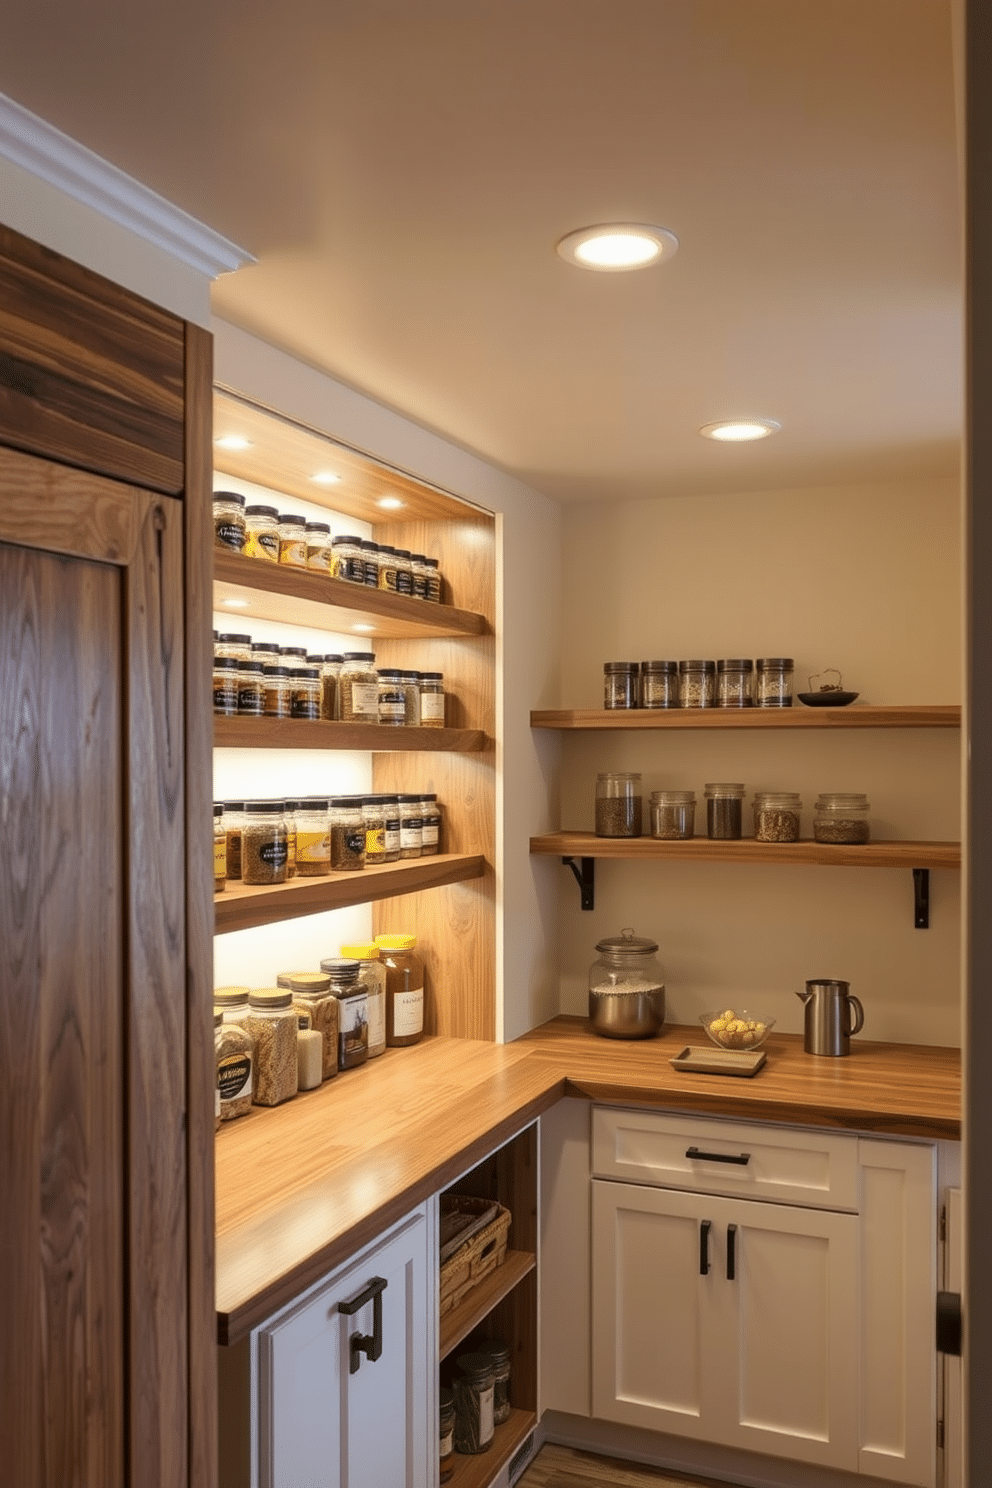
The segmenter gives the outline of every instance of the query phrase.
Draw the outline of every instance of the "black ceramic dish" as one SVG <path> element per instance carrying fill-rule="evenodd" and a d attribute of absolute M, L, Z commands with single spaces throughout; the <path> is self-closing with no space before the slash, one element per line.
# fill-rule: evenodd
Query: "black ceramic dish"
<path fill-rule="evenodd" d="M 859 696 L 858 692 L 838 690 L 827 690 L 810 693 L 798 693 L 797 697 L 804 705 L 812 707 L 839 706 L 845 706 L 854 702 Z"/>

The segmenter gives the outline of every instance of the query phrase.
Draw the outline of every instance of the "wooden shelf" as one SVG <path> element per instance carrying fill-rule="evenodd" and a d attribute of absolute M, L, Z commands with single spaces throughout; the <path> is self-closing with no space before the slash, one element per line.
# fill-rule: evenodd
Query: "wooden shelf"
<path fill-rule="evenodd" d="M 213 609 L 222 610 L 227 599 L 247 600 L 247 605 L 232 611 L 231 630 L 238 629 L 244 619 L 264 620 L 343 632 L 366 626 L 356 637 L 354 649 L 373 649 L 378 638 L 476 637 L 490 632 L 486 617 L 474 612 L 360 586 L 320 574 L 271 563 L 215 548 L 213 556 Z"/>
<path fill-rule="evenodd" d="M 960 868 L 961 844 L 953 841 L 877 841 L 856 845 L 820 844 L 810 840 L 780 844 L 762 843 L 749 839 L 724 841 L 698 837 L 683 841 L 658 840 L 650 837 L 628 838 L 604 838 L 588 832 L 563 831 L 530 838 L 531 855 L 610 859 L 720 862 L 786 866 L 800 865 L 887 868 Z"/>
<path fill-rule="evenodd" d="M 567 730 L 631 731 L 641 730 L 774 729 L 959 728 L 961 723 L 960 705 L 875 706 L 854 704 L 847 707 L 811 708 L 798 704 L 784 709 L 763 708 L 570 710 L 533 710 L 530 725 L 535 728 Z"/>
<path fill-rule="evenodd" d="M 440 1319 L 439 1359 L 443 1360 L 488 1314 L 500 1301 L 510 1293 L 522 1278 L 536 1268 L 536 1256 L 531 1253 L 508 1250 L 503 1262 L 485 1277 L 449 1312 Z"/>
<path fill-rule="evenodd" d="M 232 717 L 214 717 L 214 747 L 235 748 L 353 750 L 375 752 L 448 752 L 469 753 L 484 751 L 489 741 L 484 730 L 413 727 L 396 727 L 388 725 L 266 718 Z"/>
<path fill-rule="evenodd" d="M 455 1471 L 445 1488 L 486 1488 L 490 1485 L 537 1424 L 536 1412 L 513 1409 L 508 1421 L 495 1428 L 493 1445 L 487 1452 L 474 1455 L 454 1454 Z"/>
<path fill-rule="evenodd" d="M 340 908 L 362 904 L 483 877 L 486 864 L 483 855 L 438 854 L 349 873 L 334 873 L 316 878 L 296 878 L 284 884 L 255 887 L 232 881 L 215 898 L 215 934 L 221 934 Z"/>

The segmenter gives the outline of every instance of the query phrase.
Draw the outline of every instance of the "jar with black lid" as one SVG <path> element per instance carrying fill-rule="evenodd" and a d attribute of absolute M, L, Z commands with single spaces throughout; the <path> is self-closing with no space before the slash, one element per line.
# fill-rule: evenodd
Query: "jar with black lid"
<path fill-rule="evenodd" d="M 604 709 L 635 709 L 638 704 L 639 678 L 639 664 L 635 662 L 613 661 L 604 664 Z"/>
<path fill-rule="evenodd" d="M 399 678 L 404 691 L 405 709 L 405 721 L 408 727 L 419 727 L 422 721 L 421 712 L 421 673 L 415 670 L 406 669 L 399 672 Z"/>
<path fill-rule="evenodd" d="M 248 506 L 245 513 L 247 533 L 244 551 L 247 556 L 275 563 L 279 562 L 279 550 L 280 538 L 277 508 L 265 504 Z"/>
<path fill-rule="evenodd" d="M 279 539 L 279 562 L 284 565 L 304 569 L 307 565 L 306 520 L 304 516 L 290 513 L 280 513 L 278 517 Z"/>
<path fill-rule="evenodd" d="M 422 856 L 435 855 L 439 852 L 441 824 L 441 810 L 435 793 L 427 793 L 420 796 L 422 815 Z"/>
<path fill-rule="evenodd" d="M 307 521 L 305 527 L 306 557 L 306 566 L 308 570 L 329 574 L 331 569 L 332 553 L 330 527 L 327 523 L 316 521 Z"/>
<path fill-rule="evenodd" d="M 792 707 L 794 662 L 792 658 L 780 657 L 765 657 L 757 659 L 756 668 L 756 684 L 755 707 Z"/>
<path fill-rule="evenodd" d="M 263 717 L 265 696 L 264 691 L 263 666 L 260 662 L 251 660 L 237 662 L 236 669 L 238 684 L 238 716 Z"/>
<path fill-rule="evenodd" d="M 262 665 L 264 700 L 264 713 L 266 717 L 287 718 L 291 717 L 291 696 L 289 672 L 288 668 L 278 665 Z"/>
<path fill-rule="evenodd" d="M 374 652 L 345 652 L 338 681 L 341 721 L 350 722 L 377 723 L 379 714 L 379 692 Z"/>
<path fill-rule="evenodd" d="M 233 662 L 237 662 L 254 659 L 250 633 L 220 633 L 217 637 L 214 647 L 214 660 L 227 660 Z"/>
<path fill-rule="evenodd" d="M 696 659 L 679 661 L 680 699 L 680 708 L 701 708 L 714 706 L 715 700 L 716 663 L 712 660 Z"/>
<path fill-rule="evenodd" d="M 291 705 L 290 712 L 293 719 L 317 721 L 320 717 L 321 693 L 320 670 L 316 667 L 290 667 L 289 674 Z"/>
<path fill-rule="evenodd" d="M 329 799 L 329 817 L 331 846 L 330 868 L 335 871 L 355 871 L 365 869 L 365 830 L 362 797 L 343 796 Z"/>
<path fill-rule="evenodd" d="M 368 987 L 360 977 L 361 967 L 360 961 L 341 958 L 321 959 L 321 970 L 329 976 L 331 989 L 339 1004 L 338 1070 L 346 1070 L 364 1063 L 368 1060 Z"/>
<path fill-rule="evenodd" d="M 389 544 L 380 544 L 378 558 L 378 587 L 382 590 L 393 593 L 397 593 L 398 558 L 396 548 Z"/>
<path fill-rule="evenodd" d="M 679 708 L 679 677 L 677 660 L 648 660 L 641 662 L 639 670 L 640 688 L 639 700 L 641 708 Z"/>
<path fill-rule="evenodd" d="M 328 653 L 324 657 L 321 667 L 321 698 L 320 717 L 331 722 L 339 717 L 338 700 L 338 683 L 343 659 L 341 655 L 336 653 Z"/>
<path fill-rule="evenodd" d="M 400 820 L 400 859 L 418 858 L 422 855 L 423 835 L 422 803 L 419 794 L 406 794 L 400 793 L 398 797 Z"/>
<path fill-rule="evenodd" d="M 405 726 L 406 720 L 405 696 L 399 670 L 385 668 L 378 671 L 378 723 L 388 726 Z"/>
<path fill-rule="evenodd" d="M 718 707 L 751 707 L 753 702 L 753 662 L 749 659 L 722 659 L 717 661 L 717 691 L 716 702 Z"/>
<path fill-rule="evenodd" d="M 296 832 L 296 874 L 301 877 L 313 877 L 326 875 L 330 870 L 329 804 L 327 798 L 300 798 L 295 814 Z"/>
<path fill-rule="evenodd" d="M 229 551 L 242 552 L 246 542 L 247 534 L 245 512 L 245 497 L 237 493 L 225 491 L 214 491 L 212 501 L 215 546 Z"/>
<path fill-rule="evenodd" d="M 396 549 L 396 592 L 401 595 L 412 596 L 413 592 L 413 574 L 410 550 Z"/>
<path fill-rule="evenodd" d="M 456 1451 L 465 1454 L 478 1454 L 488 1451 L 492 1445 L 494 1434 L 494 1397 L 495 1375 L 491 1360 L 485 1354 L 473 1353 L 459 1356 L 456 1360 L 459 1372 L 453 1380 L 456 1413 L 455 1418 L 454 1438 Z"/>
<path fill-rule="evenodd" d="M 284 664 L 284 660 L 281 656 L 279 646 L 273 641 L 253 641 L 250 646 L 250 659 L 261 662 L 263 666 Z"/>
<path fill-rule="evenodd" d="M 279 655 L 281 663 L 288 666 L 302 666 L 307 665 L 308 652 L 305 647 L 295 646 L 279 646 Z"/>
<path fill-rule="evenodd" d="M 361 538 L 356 535 L 340 535 L 333 538 L 332 547 L 331 576 L 336 579 L 357 584 L 365 584 L 365 560 L 361 548 Z"/>
<path fill-rule="evenodd" d="M 427 580 L 427 592 L 426 597 L 429 601 L 438 603 L 442 602 L 442 592 L 443 582 L 438 559 L 431 557 L 426 557 L 424 561 Z"/>
<path fill-rule="evenodd" d="M 477 1343 L 475 1352 L 489 1359 L 494 1371 L 494 1405 L 493 1418 L 496 1425 L 504 1424 L 511 1415 L 510 1389 L 511 1369 L 511 1349 L 505 1341 L 498 1339 L 487 1339 Z"/>
<path fill-rule="evenodd" d="M 426 564 L 426 556 L 422 554 L 411 553 L 411 563 L 413 578 L 413 596 L 422 599 L 426 599 L 428 595 L 428 570 Z"/>
<path fill-rule="evenodd" d="M 268 885 L 285 882 L 288 853 L 288 838 L 284 819 L 282 801 L 247 801 L 241 833 L 241 879 L 247 885 Z"/>
<path fill-rule="evenodd" d="M 419 682 L 420 704 L 420 726 L 430 728 L 443 728 L 445 724 L 445 696 L 443 672 L 420 672 Z"/>
<path fill-rule="evenodd" d="M 367 795 L 361 799 L 363 822 L 365 834 L 365 867 L 378 867 L 386 862 L 385 830 L 385 812 L 380 795 Z"/>
<path fill-rule="evenodd" d="M 384 817 L 385 863 L 399 861 L 401 848 L 401 826 L 398 794 L 380 794 Z"/>
<path fill-rule="evenodd" d="M 363 567 L 363 582 L 365 587 L 378 588 L 379 566 L 379 545 L 372 540 L 362 538 L 360 544 Z"/>
<path fill-rule="evenodd" d="M 238 710 L 238 680 L 237 663 L 226 657 L 221 657 L 214 660 L 212 674 L 213 712 L 215 716 L 232 717 L 236 715 Z"/>

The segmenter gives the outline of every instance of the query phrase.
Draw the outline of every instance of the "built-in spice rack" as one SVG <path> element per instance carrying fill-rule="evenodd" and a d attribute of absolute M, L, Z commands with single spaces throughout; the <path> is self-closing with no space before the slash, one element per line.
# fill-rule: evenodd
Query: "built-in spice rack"
<path fill-rule="evenodd" d="M 487 736 L 484 730 L 422 727 L 394 727 L 374 723 L 314 721 L 287 719 L 236 717 L 214 718 L 214 746 L 232 748 L 352 750 L 375 752 L 476 752 L 487 748 Z"/>
<path fill-rule="evenodd" d="M 679 709 L 555 710 L 533 710 L 530 715 L 531 727 L 560 730 L 613 731 L 666 730 L 778 729 L 953 728 L 961 727 L 961 709 L 959 705 L 854 705 L 844 707 L 735 708 Z"/>

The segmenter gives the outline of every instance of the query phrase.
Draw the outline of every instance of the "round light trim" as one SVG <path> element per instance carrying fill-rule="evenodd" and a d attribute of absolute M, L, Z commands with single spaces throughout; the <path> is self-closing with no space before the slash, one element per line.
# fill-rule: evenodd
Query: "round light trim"
<path fill-rule="evenodd" d="M 589 227 L 569 233 L 557 243 L 556 250 L 560 257 L 576 266 L 601 272 L 625 272 L 670 259 L 678 249 L 678 238 L 666 228 L 636 223 L 615 223 Z"/>
<path fill-rule="evenodd" d="M 243 451 L 252 448 L 252 442 L 243 436 L 232 434 L 216 438 L 215 443 L 218 448 L 230 451 Z"/>
<path fill-rule="evenodd" d="M 403 500 L 394 496 L 387 496 L 378 500 L 377 504 L 381 509 L 390 510 L 397 510 L 402 509 L 405 505 Z"/>
<path fill-rule="evenodd" d="M 763 439 L 781 430 L 781 424 L 775 420 L 765 419 L 743 419 L 741 420 L 722 421 L 706 424 L 700 428 L 699 433 L 705 437 L 720 442 L 751 442 Z"/>
<path fill-rule="evenodd" d="M 309 477 L 313 483 L 324 486 L 336 484 L 340 482 L 342 478 L 339 474 L 329 471 L 320 471 Z"/>

